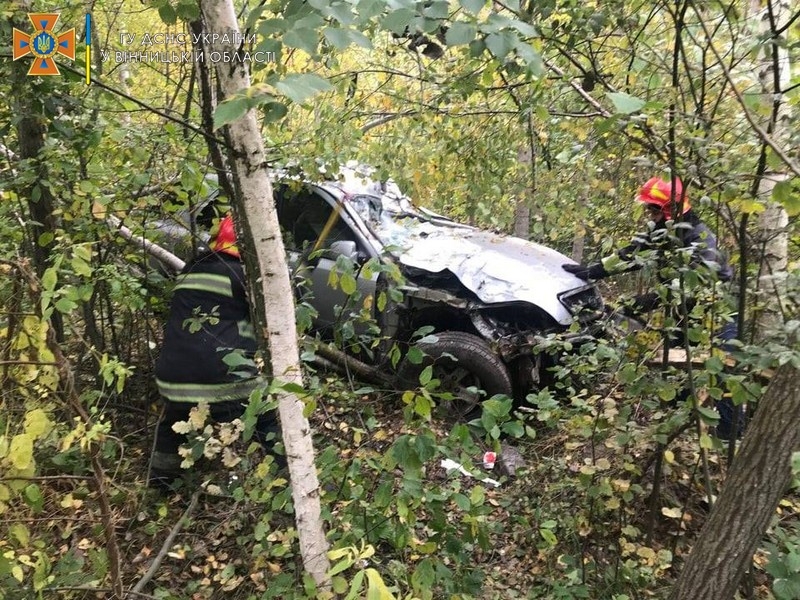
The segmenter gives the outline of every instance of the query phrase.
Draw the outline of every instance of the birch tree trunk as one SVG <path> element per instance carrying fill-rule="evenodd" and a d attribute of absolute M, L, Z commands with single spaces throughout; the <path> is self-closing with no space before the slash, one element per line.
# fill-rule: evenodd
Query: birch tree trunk
<path fill-rule="evenodd" d="M 276 381 L 302 385 L 292 289 L 276 212 L 266 158 L 255 110 L 249 110 L 245 115 L 227 127 L 226 135 L 229 146 L 229 159 L 233 170 L 236 193 L 233 204 L 255 312 L 258 333 L 268 352 L 271 375 Z M 329 587 L 327 546 L 321 517 L 318 479 L 316 472 L 310 424 L 303 414 L 304 404 L 295 394 L 284 391 L 278 394 L 280 419 L 287 456 L 301 553 L 305 568 L 319 587 Z M 217 34 L 216 42 L 209 49 L 231 57 L 239 48 L 240 33 L 232 0 L 201 0 L 200 4 L 207 31 Z M 215 66 L 221 93 L 226 99 L 251 86 L 247 65 L 220 61 Z"/>
<path fill-rule="evenodd" d="M 761 256 L 758 284 L 764 307 L 758 316 L 757 325 L 759 336 L 766 330 L 782 323 L 781 306 L 784 288 L 782 282 L 788 263 L 788 215 L 783 206 L 771 200 L 772 191 L 777 183 L 788 179 L 788 173 L 764 173 L 759 183 L 758 196 L 766 200 L 766 210 L 759 215 L 757 241 Z M 764 8 L 759 0 L 751 0 L 751 6 L 760 36 L 767 37 L 774 42 L 770 45 L 765 45 L 763 58 L 758 70 L 758 75 L 765 98 L 772 98 L 772 112 L 766 130 L 775 141 L 782 142 L 786 138 L 785 125 L 788 109 L 781 93 L 790 86 L 790 67 L 788 51 L 785 44 L 779 44 L 777 30 L 783 25 L 786 15 L 791 14 L 789 4 L 784 0 L 770 0 Z"/>

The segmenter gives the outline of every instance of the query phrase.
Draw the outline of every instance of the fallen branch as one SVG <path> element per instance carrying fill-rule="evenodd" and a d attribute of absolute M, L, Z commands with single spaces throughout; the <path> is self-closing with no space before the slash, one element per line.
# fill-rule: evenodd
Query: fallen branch
<path fill-rule="evenodd" d="M 391 376 L 380 369 L 363 362 L 330 345 L 320 342 L 316 342 L 317 345 L 315 349 L 316 353 L 331 363 L 337 368 L 353 374 L 366 382 L 379 384 L 393 388 L 396 383 Z"/>
<path fill-rule="evenodd" d="M 171 548 L 176 537 L 196 507 L 200 496 L 200 491 L 195 491 L 192 496 L 189 505 L 173 527 L 163 544 L 159 552 L 151 564 L 148 570 L 145 574 L 128 593 L 132 594 L 141 595 L 141 591 L 153 577 L 161 566 L 161 564 Z"/>
<path fill-rule="evenodd" d="M 105 219 L 109 224 L 118 231 L 122 237 L 140 247 L 163 264 L 178 274 L 185 266 L 185 262 L 177 256 L 164 248 L 142 236 L 135 235 L 128 227 L 124 226 L 116 216 L 110 215 Z"/>

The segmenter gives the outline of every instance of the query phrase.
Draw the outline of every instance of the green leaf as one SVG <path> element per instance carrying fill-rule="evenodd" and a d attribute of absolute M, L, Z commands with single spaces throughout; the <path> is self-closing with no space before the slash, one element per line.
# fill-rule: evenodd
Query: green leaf
<path fill-rule="evenodd" d="M 333 88 L 326 79 L 314 74 L 290 74 L 275 85 L 276 89 L 296 103 L 300 104 L 317 93 L 331 90 Z"/>
<path fill-rule="evenodd" d="M 348 295 L 351 295 L 356 292 L 357 288 L 357 282 L 355 278 L 352 274 L 348 273 L 343 273 L 340 280 L 340 285 L 343 292 Z"/>
<path fill-rule="evenodd" d="M 509 421 L 511 422 L 504 423 L 501 427 L 502 431 L 508 435 L 515 438 L 519 438 L 525 435 L 525 429 L 523 423 L 519 421 Z"/>
<path fill-rule="evenodd" d="M 358 14 L 362 22 L 366 22 L 372 19 L 382 13 L 385 7 L 385 2 L 382 0 L 359 0 L 355 6 Z"/>
<path fill-rule="evenodd" d="M 783 203 L 790 197 L 792 189 L 791 182 L 789 181 L 778 181 L 774 186 L 772 190 L 772 199 L 776 202 Z"/>
<path fill-rule="evenodd" d="M 539 531 L 540 535 L 548 546 L 552 547 L 557 544 L 558 540 L 555 534 L 549 529 L 540 528 Z"/>
<path fill-rule="evenodd" d="M 262 36 L 269 36 L 276 33 L 283 33 L 287 27 L 287 23 L 284 19 L 274 18 L 266 19 L 260 22 L 257 29 L 258 33 Z"/>
<path fill-rule="evenodd" d="M 427 385 L 431 380 L 433 375 L 433 371 L 432 366 L 429 365 L 423 369 L 419 376 L 419 381 L 422 386 Z"/>
<path fill-rule="evenodd" d="M 236 97 L 224 101 L 218 105 L 214 113 L 214 130 L 233 122 L 244 116 L 249 108 L 249 103 L 248 99 L 240 97 Z"/>
<path fill-rule="evenodd" d="M 536 28 L 528 23 L 515 19 L 511 20 L 511 27 L 519 32 L 522 36 L 529 37 L 538 37 L 538 32 Z"/>
<path fill-rule="evenodd" d="M 275 102 L 269 102 L 261 106 L 261 108 L 263 115 L 263 119 L 265 123 L 270 123 L 275 122 L 285 117 L 288 112 L 288 108 L 281 102 L 273 101 Z"/>
<path fill-rule="evenodd" d="M 774 582 L 773 586 L 773 590 L 776 596 L 780 600 L 791 600 L 800 597 L 800 581 L 795 577 L 787 579 L 779 579 Z"/>
<path fill-rule="evenodd" d="M 407 351 L 406 357 L 409 362 L 413 364 L 421 364 L 423 360 L 424 356 L 423 352 L 418 346 L 413 346 Z"/>
<path fill-rule="evenodd" d="M 781 181 L 776 184 L 772 191 L 772 199 L 782 205 L 790 217 L 797 216 L 800 212 L 800 194 L 793 192 L 791 181 Z"/>
<path fill-rule="evenodd" d="M 164 23 L 169 24 L 175 24 L 177 21 L 177 13 L 168 2 L 164 2 L 158 9 L 159 16 Z"/>
<path fill-rule="evenodd" d="M 522 59 L 526 65 L 528 71 L 534 75 L 541 75 L 545 72 L 544 64 L 539 53 L 528 43 L 520 39 L 515 46 L 515 50 L 520 59 Z M 537 115 L 539 110 L 537 106 Z"/>
<path fill-rule="evenodd" d="M 448 46 L 454 46 L 468 44 L 474 40 L 477 34 L 477 27 L 471 23 L 459 22 L 454 22 L 448 29 L 445 36 L 445 41 Z"/>
<path fill-rule="evenodd" d="M 189 22 L 197 20 L 200 16 L 200 10 L 197 2 L 191 0 L 187 2 L 183 1 L 178 4 L 176 12 L 181 19 Z"/>
<path fill-rule="evenodd" d="M 344 600 L 353 600 L 358 597 L 359 597 L 359 593 L 363 584 L 364 574 L 364 570 L 359 570 L 353 578 L 348 596 Z"/>
<path fill-rule="evenodd" d="M 433 0 L 435 1 L 425 3 L 425 7 L 423 11 L 423 15 L 428 18 L 435 19 L 446 19 L 449 15 L 449 6 L 447 0 Z"/>
<path fill-rule="evenodd" d="M 327 8 L 326 14 L 334 19 L 343 25 L 351 25 L 355 20 L 350 4 L 345 2 L 335 2 Z"/>
<path fill-rule="evenodd" d="M 43 275 L 41 280 L 43 289 L 47 291 L 53 291 L 57 282 L 57 270 L 53 267 L 49 267 L 51 268 L 46 269 Z"/>
<path fill-rule="evenodd" d="M 457 507 L 464 511 L 468 511 L 470 509 L 471 505 L 468 497 L 460 493 L 456 493 L 452 498 Z"/>
<path fill-rule="evenodd" d="M 337 49 L 342 50 L 348 47 L 351 43 L 351 38 L 349 34 L 349 30 L 337 27 L 328 26 L 323 29 L 323 35 L 327 41 Z"/>
<path fill-rule="evenodd" d="M 34 484 L 29 484 L 24 490 L 23 494 L 27 505 L 32 508 L 34 513 L 39 513 L 42 509 L 44 499 L 43 495 L 38 485 Z"/>
<path fill-rule="evenodd" d="M 720 418 L 719 414 L 716 410 L 712 409 L 702 406 L 698 406 L 697 409 L 698 412 L 704 422 L 710 425 L 714 425 L 719 422 Z"/>
<path fill-rule="evenodd" d="M 297 28 L 289 31 L 284 35 L 283 43 L 287 46 L 303 50 L 308 54 L 312 56 L 316 54 L 319 40 L 316 29 L 307 28 Z"/>
<path fill-rule="evenodd" d="M 645 101 L 641 99 L 623 92 L 611 92 L 606 94 L 613 104 L 617 113 L 626 114 L 631 114 L 637 112 L 643 108 L 646 103 Z"/>
<path fill-rule="evenodd" d="M 494 33 L 487 36 L 485 42 L 486 46 L 495 58 L 502 60 L 508 54 L 512 47 L 506 31 L 501 33 Z"/>
<path fill-rule="evenodd" d="M 386 15 L 382 22 L 382 26 L 387 29 L 392 33 L 399 35 L 404 34 L 414 19 L 415 15 L 413 11 L 409 9 L 401 8 L 402 9 L 395 10 Z"/>
<path fill-rule="evenodd" d="M 77 308 L 77 304 L 73 301 L 67 298 L 63 297 L 58 299 L 55 304 L 56 310 L 63 314 L 68 314 Z"/>
<path fill-rule="evenodd" d="M 486 0 L 459 0 L 459 4 L 468 12 L 472 14 L 477 15 L 486 4 Z"/>
<path fill-rule="evenodd" d="M 372 49 L 373 47 L 371 40 L 365 35 L 361 32 L 356 30 L 350 30 L 350 35 L 353 43 L 360 47 L 367 49 Z"/>

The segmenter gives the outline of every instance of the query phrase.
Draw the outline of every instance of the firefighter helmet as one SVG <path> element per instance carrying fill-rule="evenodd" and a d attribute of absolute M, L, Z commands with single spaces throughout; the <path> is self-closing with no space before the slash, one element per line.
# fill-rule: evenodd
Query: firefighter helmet
<path fill-rule="evenodd" d="M 662 213 L 666 219 L 672 219 L 672 204 L 673 200 L 680 213 L 684 214 L 691 208 L 688 197 L 684 193 L 682 182 L 679 178 L 675 177 L 675 182 L 674 199 L 672 192 L 672 186 L 671 182 L 657 177 L 653 177 L 642 186 L 637 197 L 638 201 L 644 204 L 657 206 L 661 208 Z"/>
<path fill-rule="evenodd" d="M 210 249 L 216 252 L 223 252 L 240 259 L 240 254 L 237 245 L 236 235 L 233 220 L 229 213 L 215 225 L 211 231 L 211 236 Z"/>

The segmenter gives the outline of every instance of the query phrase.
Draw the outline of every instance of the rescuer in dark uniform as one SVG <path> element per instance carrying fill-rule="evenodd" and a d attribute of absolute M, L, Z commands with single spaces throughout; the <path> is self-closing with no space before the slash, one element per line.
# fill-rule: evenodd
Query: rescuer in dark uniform
<path fill-rule="evenodd" d="M 636 200 L 645 205 L 649 219 L 648 230 L 634 237 L 630 244 L 598 262 L 589 265 L 569 264 L 562 265 L 565 270 L 584 280 L 596 280 L 618 273 L 633 270 L 642 266 L 636 259 L 645 251 L 653 251 L 660 266 L 666 266 L 666 254 L 671 251 L 688 251 L 688 266 L 700 274 L 717 281 L 726 282 L 732 280 L 732 270 L 722 252 L 718 249 L 717 238 L 692 209 L 680 179 L 676 177 L 674 192 L 672 182 L 654 176 L 642 186 Z M 720 438 L 727 439 L 731 436 L 734 420 L 738 423 L 738 433 L 743 427 L 742 407 L 735 407 L 728 397 L 717 403 L 720 420 L 716 430 Z M 713 336 L 722 350 L 731 350 L 731 341 L 738 337 L 735 320 L 724 324 Z M 633 312 L 643 312 L 655 309 L 661 302 L 661 296 L 655 291 L 637 297 L 634 301 Z M 673 219 L 673 210 L 679 215 L 678 223 L 671 231 L 666 222 Z M 690 297 L 687 303 L 690 310 L 693 301 Z"/>
<path fill-rule="evenodd" d="M 174 423 L 188 419 L 191 409 L 201 403 L 208 403 L 212 420 L 219 422 L 229 422 L 243 415 L 250 393 L 265 383 L 252 360 L 232 368 L 222 360 L 230 353 L 238 353 L 251 360 L 257 349 L 244 282 L 244 275 L 232 219 L 228 214 L 212 231 L 210 249 L 187 264 L 176 281 L 168 319 L 164 329 L 163 345 L 155 367 L 156 383 L 165 405 L 163 414 L 158 424 L 154 452 L 152 457 L 150 483 L 162 487 L 170 484 L 181 473 L 178 449 L 187 437 L 172 430 Z M 273 411 L 258 417 L 256 434 L 260 442 L 271 451 L 272 440 L 280 431 Z"/>

